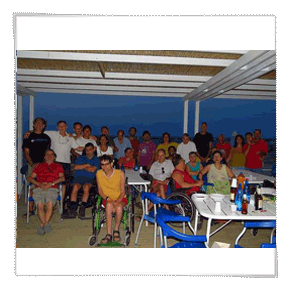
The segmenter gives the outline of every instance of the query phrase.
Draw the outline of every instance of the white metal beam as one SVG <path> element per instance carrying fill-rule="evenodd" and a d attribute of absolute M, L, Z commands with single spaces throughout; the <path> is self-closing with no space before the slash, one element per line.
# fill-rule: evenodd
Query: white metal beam
<path fill-rule="evenodd" d="M 17 83 L 17 95 L 22 96 L 36 96 L 36 92 L 27 88 L 24 87 Z"/>
<path fill-rule="evenodd" d="M 260 95 L 226 95 L 222 94 L 215 97 L 213 98 L 220 99 L 233 99 L 250 100 L 276 100 L 276 96 Z"/>
<path fill-rule="evenodd" d="M 35 105 L 34 100 L 35 102 L 34 98 L 35 98 L 34 96 L 30 96 L 30 100 L 29 113 L 29 129 L 32 130 L 33 130 L 33 125 L 35 110 Z"/>
<path fill-rule="evenodd" d="M 119 95 L 124 96 L 122 95 L 129 96 L 142 97 L 146 96 L 151 97 L 168 97 L 181 98 L 185 96 L 185 94 L 183 93 L 167 93 L 163 92 L 159 93 L 149 92 L 136 92 L 110 91 L 106 91 L 90 90 L 62 89 L 42 88 L 35 88 L 35 91 L 39 93 L 43 92 L 54 93 L 61 93 L 76 94 L 80 94 L 101 95 L 113 95 L 117 96 Z"/>
<path fill-rule="evenodd" d="M 40 88 L 63 89 L 68 89 L 91 90 L 96 90 L 115 91 L 115 94 L 118 94 L 119 91 L 145 92 L 157 92 L 182 93 L 186 94 L 186 93 L 191 91 L 193 89 L 189 88 L 174 88 L 152 87 L 144 87 L 122 86 L 111 86 L 91 85 L 87 85 L 69 84 L 65 84 L 43 83 L 39 83 L 19 82 L 21 85 L 26 87 L 33 88 L 33 90 L 36 90 L 36 88 Z"/>
<path fill-rule="evenodd" d="M 17 77 L 18 82 L 30 82 L 53 83 L 59 83 L 82 84 L 92 84 L 105 85 L 140 86 L 145 86 L 152 87 L 156 86 L 165 87 L 169 87 L 192 88 L 197 88 L 204 83 L 188 82 L 179 82 L 171 81 L 173 82 L 162 81 L 158 81 L 136 80 L 119 80 L 111 79 L 81 78 L 69 77 L 71 78 L 63 77 L 56 77 L 34 76 L 25 76 L 21 75 Z"/>
<path fill-rule="evenodd" d="M 39 59 L 56 60 L 84 61 L 103 62 L 139 63 L 146 64 L 155 64 L 178 65 L 203 66 L 211 66 L 226 67 L 233 63 L 235 60 L 223 59 L 197 58 L 181 57 L 154 56 L 142 55 L 134 55 L 112 54 L 106 54 L 84 53 L 60 52 L 38 51 L 17 51 L 17 58 Z"/>
<path fill-rule="evenodd" d="M 212 98 L 218 95 L 223 94 L 227 91 L 235 88 L 261 76 L 272 70 L 276 64 L 276 55 L 275 51 L 250 51 L 239 59 L 234 63 L 219 73 L 211 79 L 202 85 L 197 89 L 186 95 L 185 99 L 205 100 L 206 99 Z"/>
<path fill-rule="evenodd" d="M 190 101 L 186 100 L 184 102 L 184 122 L 183 133 L 188 133 L 188 108 L 189 102 Z"/>
<path fill-rule="evenodd" d="M 22 146 L 23 126 L 23 112 L 22 95 L 18 95 L 17 98 L 17 193 L 19 196 L 22 186 L 22 178 L 20 170 L 23 165 L 22 161 L 23 155 L 22 150 Z"/>
<path fill-rule="evenodd" d="M 195 135 L 195 134 L 199 132 L 199 122 L 200 106 L 200 101 L 196 101 L 195 104 L 195 116 L 194 131 L 194 137 Z"/>

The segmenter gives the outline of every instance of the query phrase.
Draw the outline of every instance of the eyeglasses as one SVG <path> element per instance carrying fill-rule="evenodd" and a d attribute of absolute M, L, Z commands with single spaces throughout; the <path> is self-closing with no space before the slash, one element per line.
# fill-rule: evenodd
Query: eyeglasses
<path fill-rule="evenodd" d="M 162 174 L 165 174 L 164 168 L 162 168 Z"/>
<path fill-rule="evenodd" d="M 101 167 L 105 166 L 110 164 L 111 163 L 107 163 L 103 164 L 101 162 Z"/>

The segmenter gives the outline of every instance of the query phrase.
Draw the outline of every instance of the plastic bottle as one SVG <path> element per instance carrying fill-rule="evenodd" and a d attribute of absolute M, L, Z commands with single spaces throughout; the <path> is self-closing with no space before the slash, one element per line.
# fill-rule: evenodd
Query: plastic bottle
<path fill-rule="evenodd" d="M 235 200 L 237 189 L 237 180 L 235 177 L 232 181 L 231 188 L 230 196 L 230 200 L 231 202 L 235 202 Z"/>
<path fill-rule="evenodd" d="M 237 178 L 238 183 L 242 183 L 241 184 L 242 189 L 244 189 L 245 180 L 245 176 L 244 176 L 243 172 L 240 172 L 240 173 Z"/>
<path fill-rule="evenodd" d="M 136 164 L 134 168 L 134 171 L 138 171 L 138 165 Z"/>
<path fill-rule="evenodd" d="M 236 196 L 235 201 L 236 206 L 237 204 L 237 211 L 241 211 L 242 209 L 242 203 L 243 191 L 241 185 L 241 183 L 239 183 L 239 185 Z"/>
<path fill-rule="evenodd" d="M 248 206 L 247 195 L 245 194 L 243 194 L 242 206 L 242 210 L 241 213 L 245 215 L 246 214 L 248 213 Z"/>
<path fill-rule="evenodd" d="M 250 197 L 249 182 L 247 178 L 245 182 L 244 194 L 246 194 L 247 200 L 249 204 L 250 202 Z"/>

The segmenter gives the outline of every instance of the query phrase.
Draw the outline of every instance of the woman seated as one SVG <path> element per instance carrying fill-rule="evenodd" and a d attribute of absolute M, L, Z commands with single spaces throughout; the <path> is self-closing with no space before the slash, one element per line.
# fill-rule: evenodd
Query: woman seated
<path fill-rule="evenodd" d="M 177 150 L 175 146 L 169 146 L 168 151 L 168 155 L 169 153 L 168 159 L 172 161 L 174 156 L 176 155 L 176 152 Z"/>
<path fill-rule="evenodd" d="M 230 193 L 230 182 L 229 178 L 235 178 L 235 176 L 231 169 L 226 165 L 221 163 L 222 159 L 223 159 L 222 155 L 220 151 L 215 151 L 212 156 L 213 164 L 210 164 L 204 167 L 204 169 L 199 173 L 199 177 L 201 177 L 205 174 L 207 174 L 207 182 L 210 183 L 214 184 L 214 187 L 210 186 L 207 186 L 207 193 L 209 194 L 213 193 L 228 194 Z"/>
<path fill-rule="evenodd" d="M 109 141 L 108 137 L 104 134 L 102 134 L 99 139 L 100 144 L 101 145 L 97 146 L 97 155 L 99 158 L 103 156 L 103 155 L 107 155 L 113 158 L 113 149 L 112 147 L 108 145 Z"/>
<path fill-rule="evenodd" d="M 37 230 L 38 235 L 42 235 L 45 233 L 49 233 L 52 229 L 50 222 L 53 214 L 53 206 L 56 204 L 58 195 L 58 183 L 66 181 L 65 180 L 63 167 L 60 164 L 55 162 L 56 156 L 55 152 L 49 148 L 45 153 L 44 159 L 44 163 L 40 163 L 34 168 L 32 173 L 28 179 L 28 181 L 37 187 L 33 190 L 33 196 L 37 209 L 38 216 L 40 220 L 40 225 Z"/>
<path fill-rule="evenodd" d="M 175 168 L 172 174 L 172 177 L 174 181 L 176 189 L 191 188 L 186 190 L 186 194 L 189 195 L 192 193 L 200 191 L 200 187 L 203 185 L 203 181 L 201 179 L 196 181 L 194 180 L 186 170 L 185 160 L 179 155 L 177 153 L 173 159 L 173 163 Z"/>
<path fill-rule="evenodd" d="M 197 154 L 194 152 L 190 152 L 189 155 L 189 160 L 190 160 L 186 165 L 186 170 L 191 176 L 194 180 L 198 180 L 198 176 L 199 172 L 203 169 L 203 167 L 199 159 Z"/>
<path fill-rule="evenodd" d="M 124 168 L 127 169 L 134 169 L 135 165 L 135 160 L 133 156 L 133 149 L 131 148 L 126 148 L 124 152 L 125 152 L 125 157 L 121 157 L 118 162 L 118 163 L 120 170 L 123 164 L 124 166 Z"/>
<path fill-rule="evenodd" d="M 153 164 L 150 169 L 149 174 L 153 176 L 152 189 L 153 192 L 157 193 L 158 196 L 164 198 L 162 199 L 166 199 L 166 195 L 167 187 L 169 180 L 174 169 L 173 163 L 169 160 L 166 159 L 166 154 L 164 149 L 160 149 L 157 153 L 157 161 L 153 163 Z"/>
<path fill-rule="evenodd" d="M 231 150 L 230 154 L 227 160 L 228 165 L 233 168 L 235 167 L 244 168 L 245 166 L 246 159 L 245 152 L 246 150 L 244 138 L 242 135 L 237 135 L 235 138 L 234 145 Z"/>

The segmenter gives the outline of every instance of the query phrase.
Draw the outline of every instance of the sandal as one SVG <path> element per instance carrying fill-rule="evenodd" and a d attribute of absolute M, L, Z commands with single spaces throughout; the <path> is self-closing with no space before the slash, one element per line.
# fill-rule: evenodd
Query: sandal
<path fill-rule="evenodd" d="M 113 241 L 115 242 L 119 242 L 121 240 L 120 233 L 119 231 L 115 230 L 113 232 Z M 116 234 L 118 235 L 115 235 Z"/>
<path fill-rule="evenodd" d="M 107 243 L 112 241 L 112 236 L 113 235 L 107 234 L 106 235 L 101 241 L 102 244 L 107 244 Z"/>

